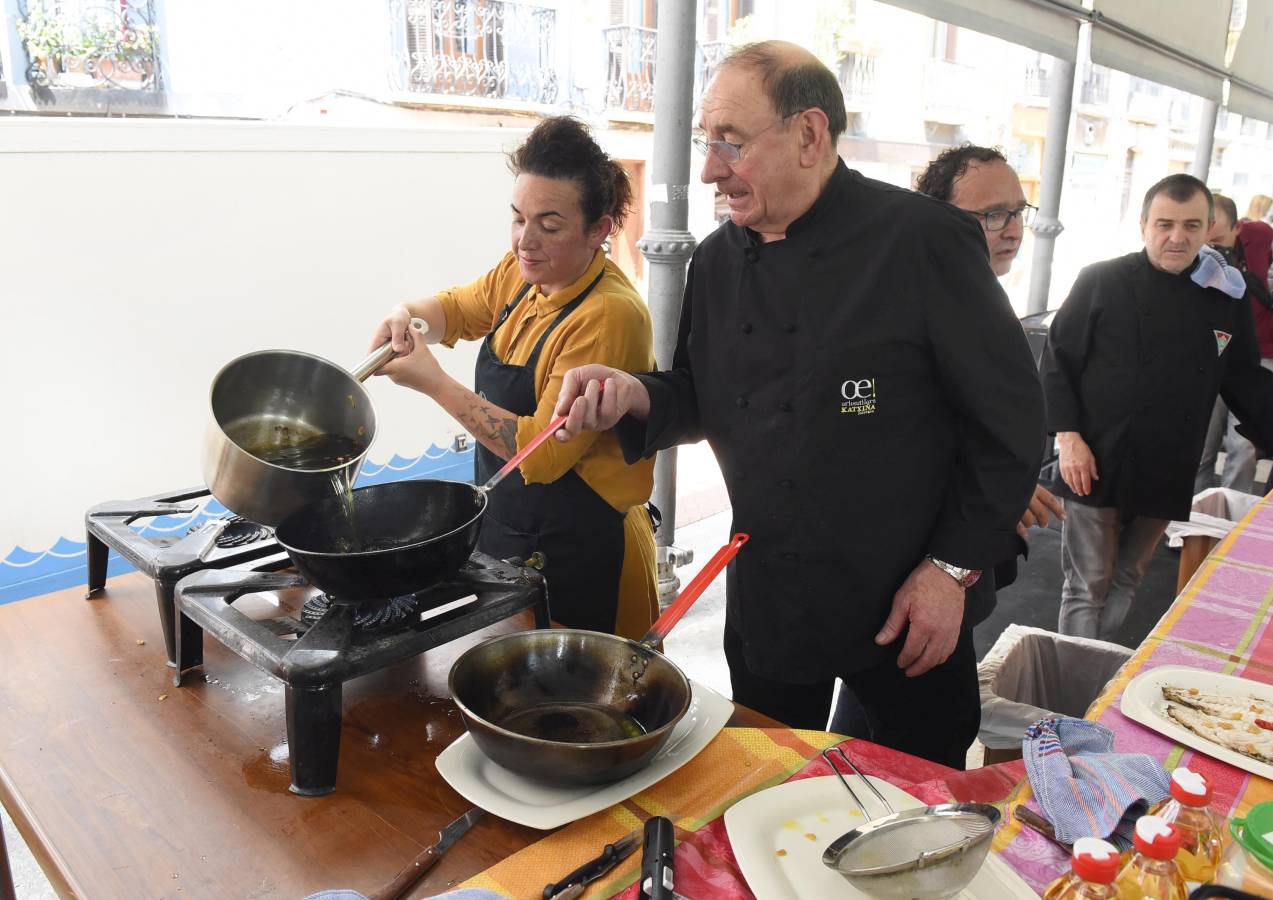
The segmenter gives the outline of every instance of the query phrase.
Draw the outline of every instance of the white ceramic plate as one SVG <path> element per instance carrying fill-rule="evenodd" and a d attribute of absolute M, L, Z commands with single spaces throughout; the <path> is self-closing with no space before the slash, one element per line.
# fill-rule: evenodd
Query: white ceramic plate
<path fill-rule="evenodd" d="M 1129 683 L 1120 700 L 1120 710 L 1126 716 L 1178 742 L 1243 770 L 1273 780 L 1273 767 L 1223 747 L 1187 729 L 1167 716 L 1167 702 L 1160 691 L 1163 686 L 1194 688 L 1209 692 L 1255 697 L 1265 702 L 1273 703 L 1273 686 L 1233 676 L 1182 666 L 1163 666 L 1141 673 Z"/>
<path fill-rule="evenodd" d="M 721 730 L 734 711 L 733 702 L 711 689 L 691 680 L 691 705 L 686 714 L 673 730 L 669 739 L 649 765 L 621 781 L 599 786 L 559 787 L 539 783 L 497 765 L 482 753 L 467 732 L 438 755 L 436 765 L 439 774 L 459 793 L 473 804 L 501 818 L 537 829 L 552 829 L 592 814 L 624 800 L 655 783 L 685 764 L 704 748 Z"/>
<path fill-rule="evenodd" d="M 822 853 L 836 838 L 868 821 L 835 775 L 785 783 L 742 799 L 725 812 L 725 824 L 736 859 L 748 885 L 759 900 L 847 900 L 865 896 L 854 889 L 840 874 L 822 864 Z M 1036 894 L 998 858 L 990 855 L 974 880 L 958 897 L 992 900 L 1038 899 Z M 926 804 L 882 780 L 871 777 L 871 781 L 896 810 L 921 807 Z M 876 797 L 853 777 L 850 781 L 874 818 L 888 814 Z"/>

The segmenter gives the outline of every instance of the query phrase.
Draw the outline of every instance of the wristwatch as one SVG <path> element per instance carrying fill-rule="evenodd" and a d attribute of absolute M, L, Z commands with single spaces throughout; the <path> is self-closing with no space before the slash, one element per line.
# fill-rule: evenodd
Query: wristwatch
<path fill-rule="evenodd" d="M 925 559 L 954 579 L 962 588 L 968 588 L 974 585 L 983 573 L 979 570 L 962 568 L 936 558 L 931 555 L 926 555 Z"/>

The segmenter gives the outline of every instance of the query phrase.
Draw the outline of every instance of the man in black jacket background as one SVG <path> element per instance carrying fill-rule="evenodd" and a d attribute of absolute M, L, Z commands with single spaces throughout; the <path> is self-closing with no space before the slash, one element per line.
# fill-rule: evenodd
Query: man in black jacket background
<path fill-rule="evenodd" d="M 1220 395 L 1241 424 L 1239 429 L 1259 446 L 1273 447 L 1273 373 L 1261 367 L 1245 279 L 1214 250 L 1204 247 L 1213 216 L 1213 199 L 1205 184 L 1189 175 L 1168 175 L 1148 190 L 1141 209 L 1144 250 L 1084 268 L 1052 323 L 1042 365 L 1049 432 L 1056 434 L 1066 514 L 1062 542 L 1063 585 L 1059 629 L 1062 633 L 1113 641 L 1128 611 L 1154 549 L 1170 519 L 1188 520 L 1195 476 L 1216 397 Z"/>
<path fill-rule="evenodd" d="M 1042 398 L 1027 341 L 988 262 L 985 238 L 974 219 L 950 206 L 850 171 L 838 158 L 836 142 L 847 120 L 835 76 L 805 50 L 779 41 L 743 47 L 722 64 L 702 103 L 703 180 L 727 196 L 731 219 L 701 243 L 690 264 L 673 369 L 635 377 L 596 365 L 568 372 L 557 409 L 570 417 L 559 438 L 614 426 L 630 459 L 705 437 L 714 450 L 731 499 L 735 528 L 753 537 L 728 572 L 724 645 L 735 700 L 796 727 L 825 728 L 835 677 L 842 677 L 864 706 L 875 742 L 961 768 L 981 715 L 970 629 L 990 610 L 965 607 L 965 591 L 984 569 L 1016 552 L 1018 521 L 1031 496 L 1042 451 Z"/>

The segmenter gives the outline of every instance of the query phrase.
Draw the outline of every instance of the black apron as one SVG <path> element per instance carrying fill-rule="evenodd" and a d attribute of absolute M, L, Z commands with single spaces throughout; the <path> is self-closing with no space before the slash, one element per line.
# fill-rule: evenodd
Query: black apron
<path fill-rule="evenodd" d="M 544 555 L 550 614 L 554 621 L 569 627 L 613 633 L 617 615 L 620 574 L 624 557 L 624 517 L 599 495 L 572 469 L 551 484 L 526 484 L 519 470 L 512 471 L 491 493 L 478 544 L 480 551 L 501 559 L 526 556 L 538 551 Z M 540 337 L 525 365 L 512 365 L 501 362 L 492 348 L 492 337 L 531 288 L 527 284 L 507 306 L 479 349 L 475 370 L 475 390 L 488 401 L 519 416 L 534 416 L 537 406 L 534 372 L 547 337 L 587 298 L 601 278 L 604 271 L 566 306 Z M 476 474 L 479 485 L 489 479 L 506 462 L 479 443 L 476 448 Z"/>

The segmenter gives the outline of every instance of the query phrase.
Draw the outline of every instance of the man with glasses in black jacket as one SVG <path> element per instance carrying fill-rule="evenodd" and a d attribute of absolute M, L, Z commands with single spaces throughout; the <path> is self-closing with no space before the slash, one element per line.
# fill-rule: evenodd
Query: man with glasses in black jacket
<path fill-rule="evenodd" d="M 726 197 L 731 219 L 700 244 L 690 264 L 672 370 L 635 376 L 599 365 L 567 372 L 557 410 L 570 415 L 559 439 L 613 427 L 630 461 L 686 441 L 709 440 L 730 494 L 734 526 L 752 539 L 728 570 L 724 650 L 735 700 L 797 728 L 825 728 L 836 677 L 843 678 L 862 704 L 873 741 L 959 768 L 979 728 L 980 701 L 970 627 L 986 613 L 964 600 L 981 571 L 1015 551 L 1017 522 L 1031 495 L 1043 446 L 1042 398 L 1028 344 L 987 261 L 984 239 L 973 220 L 948 206 L 850 171 L 836 154 L 846 115 L 836 76 L 804 49 L 777 41 L 740 48 L 720 65 L 702 103 L 703 179 Z"/>

